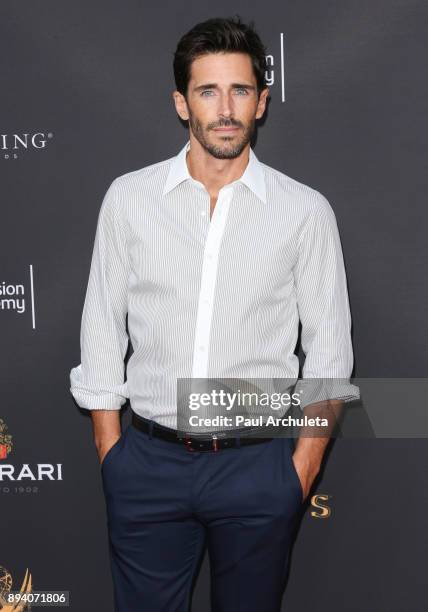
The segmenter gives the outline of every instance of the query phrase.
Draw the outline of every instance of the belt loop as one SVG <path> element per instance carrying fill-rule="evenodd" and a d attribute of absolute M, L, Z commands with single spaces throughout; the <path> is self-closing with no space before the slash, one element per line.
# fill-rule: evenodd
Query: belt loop
<path fill-rule="evenodd" d="M 154 423 L 153 420 L 150 420 L 149 425 L 149 439 L 152 439 Z"/>
<path fill-rule="evenodd" d="M 240 435 L 238 431 L 236 438 L 235 444 L 236 448 L 240 448 L 241 445 L 240 440 Z"/>

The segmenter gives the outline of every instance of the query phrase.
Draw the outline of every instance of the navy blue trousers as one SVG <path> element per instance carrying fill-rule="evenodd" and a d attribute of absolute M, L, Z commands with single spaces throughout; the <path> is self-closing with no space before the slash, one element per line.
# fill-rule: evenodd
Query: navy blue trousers
<path fill-rule="evenodd" d="M 292 460 L 293 440 L 286 438 L 278 438 L 259 444 L 221 450 L 217 452 L 189 452 L 184 446 L 152 437 L 130 424 L 107 453 L 101 465 L 102 481 L 106 504 L 110 557 L 116 612 L 188 612 L 194 578 L 206 545 L 208 549 L 211 572 L 211 604 L 213 612 L 279 612 L 288 565 L 290 547 L 302 504 L 302 488 Z"/>

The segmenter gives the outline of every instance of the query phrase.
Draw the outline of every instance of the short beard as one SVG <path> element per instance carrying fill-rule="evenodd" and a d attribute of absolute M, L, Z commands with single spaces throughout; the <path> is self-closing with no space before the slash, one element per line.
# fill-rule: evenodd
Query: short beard
<path fill-rule="evenodd" d="M 250 123 L 245 126 L 241 122 L 231 119 L 208 124 L 205 130 L 200 122 L 195 117 L 189 110 L 189 123 L 192 133 L 204 149 L 214 157 L 218 159 L 232 159 L 238 157 L 251 140 L 255 130 L 256 121 L 254 118 Z M 209 142 L 205 136 L 205 132 L 218 127 L 226 127 L 228 126 L 236 126 L 244 128 L 243 135 L 240 141 L 231 148 L 224 148 L 220 145 L 214 145 Z M 232 137 L 223 137 L 227 141 L 232 140 Z"/>

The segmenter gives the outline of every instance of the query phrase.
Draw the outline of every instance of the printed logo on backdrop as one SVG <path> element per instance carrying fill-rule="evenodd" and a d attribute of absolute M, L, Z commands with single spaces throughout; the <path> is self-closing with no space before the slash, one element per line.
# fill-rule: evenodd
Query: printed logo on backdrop
<path fill-rule="evenodd" d="M 0 565 L 0 608 L 1 612 L 25 612 L 31 610 L 31 607 L 28 603 L 24 602 L 16 604 L 7 602 L 12 591 L 13 581 L 11 573 L 4 567 Z M 31 593 L 32 587 L 32 577 L 27 568 L 19 590 L 23 597 Z"/>
<path fill-rule="evenodd" d="M 53 138 L 53 132 L 21 132 L 19 133 L 10 133 L 0 134 L 0 149 L 1 157 L 6 160 L 17 159 L 25 155 L 37 153 L 46 149 L 49 143 Z"/>
<path fill-rule="evenodd" d="M 266 55 L 267 71 L 266 69 L 265 76 L 267 85 L 271 87 L 277 83 L 281 89 L 281 102 L 285 102 L 285 64 L 284 41 L 284 34 L 280 33 L 279 39 L 278 52 L 274 54 L 270 54 Z"/>
<path fill-rule="evenodd" d="M 62 464 L 42 463 L 22 463 L 10 460 L 10 455 L 13 455 L 14 444 L 12 440 L 12 436 L 8 431 L 8 427 L 4 419 L 0 418 L 0 494 L 22 494 L 39 493 L 41 490 L 37 483 L 41 481 L 49 482 L 62 481 Z"/>
<path fill-rule="evenodd" d="M 12 313 L 18 316 L 26 315 L 27 313 L 31 316 L 32 328 L 36 329 L 35 314 L 35 301 L 34 288 L 33 267 L 30 263 L 28 276 L 26 280 L 6 279 L 0 280 L 0 316 L 6 316 L 6 313 Z"/>
<path fill-rule="evenodd" d="M 14 588 L 13 580 L 11 572 L 3 566 L 0 565 L 0 608 L 1 612 L 27 612 L 37 607 L 70 607 L 70 591 L 36 590 L 34 588 L 32 576 L 27 567 L 20 587 L 18 588 L 19 584 Z"/>
<path fill-rule="evenodd" d="M 12 450 L 12 436 L 6 432 L 8 428 L 3 419 L 0 418 L 0 459 L 6 459 Z"/>
<path fill-rule="evenodd" d="M 311 497 L 311 511 L 310 513 L 311 517 L 318 519 L 328 519 L 331 515 L 331 507 L 327 504 L 332 496 L 327 494 L 316 494 Z"/>

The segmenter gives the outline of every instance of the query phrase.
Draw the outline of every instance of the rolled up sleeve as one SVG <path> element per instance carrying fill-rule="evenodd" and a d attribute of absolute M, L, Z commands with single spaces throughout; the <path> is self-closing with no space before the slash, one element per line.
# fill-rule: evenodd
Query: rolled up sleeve
<path fill-rule="evenodd" d="M 116 178 L 110 186 L 105 195 L 99 212 L 88 282 L 81 321 L 80 339 L 81 363 L 70 370 L 70 390 L 79 406 L 90 410 L 98 409 L 119 410 L 129 396 L 125 376 L 124 358 L 126 354 L 129 339 L 126 331 L 127 293 L 129 270 L 124 223 L 118 211 L 118 186 Z"/>
<path fill-rule="evenodd" d="M 313 402 L 328 399 L 354 400 L 360 397 L 359 388 L 349 382 L 353 367 L 353 353 L 351 335 L 351 319 L 343 254 L 335 215 L 327 199 L 321 194 L 317 192 L 316 202 L 308 216 L 300 234 L 298 244 L 298 255 L 294 270 L 297 305 L 302 326 L 301 344 L 305 355 L 305 361 L 302 371 L 303 380 L 300 380 L 296 390 L 301 392 L 301 407 Z"/>

